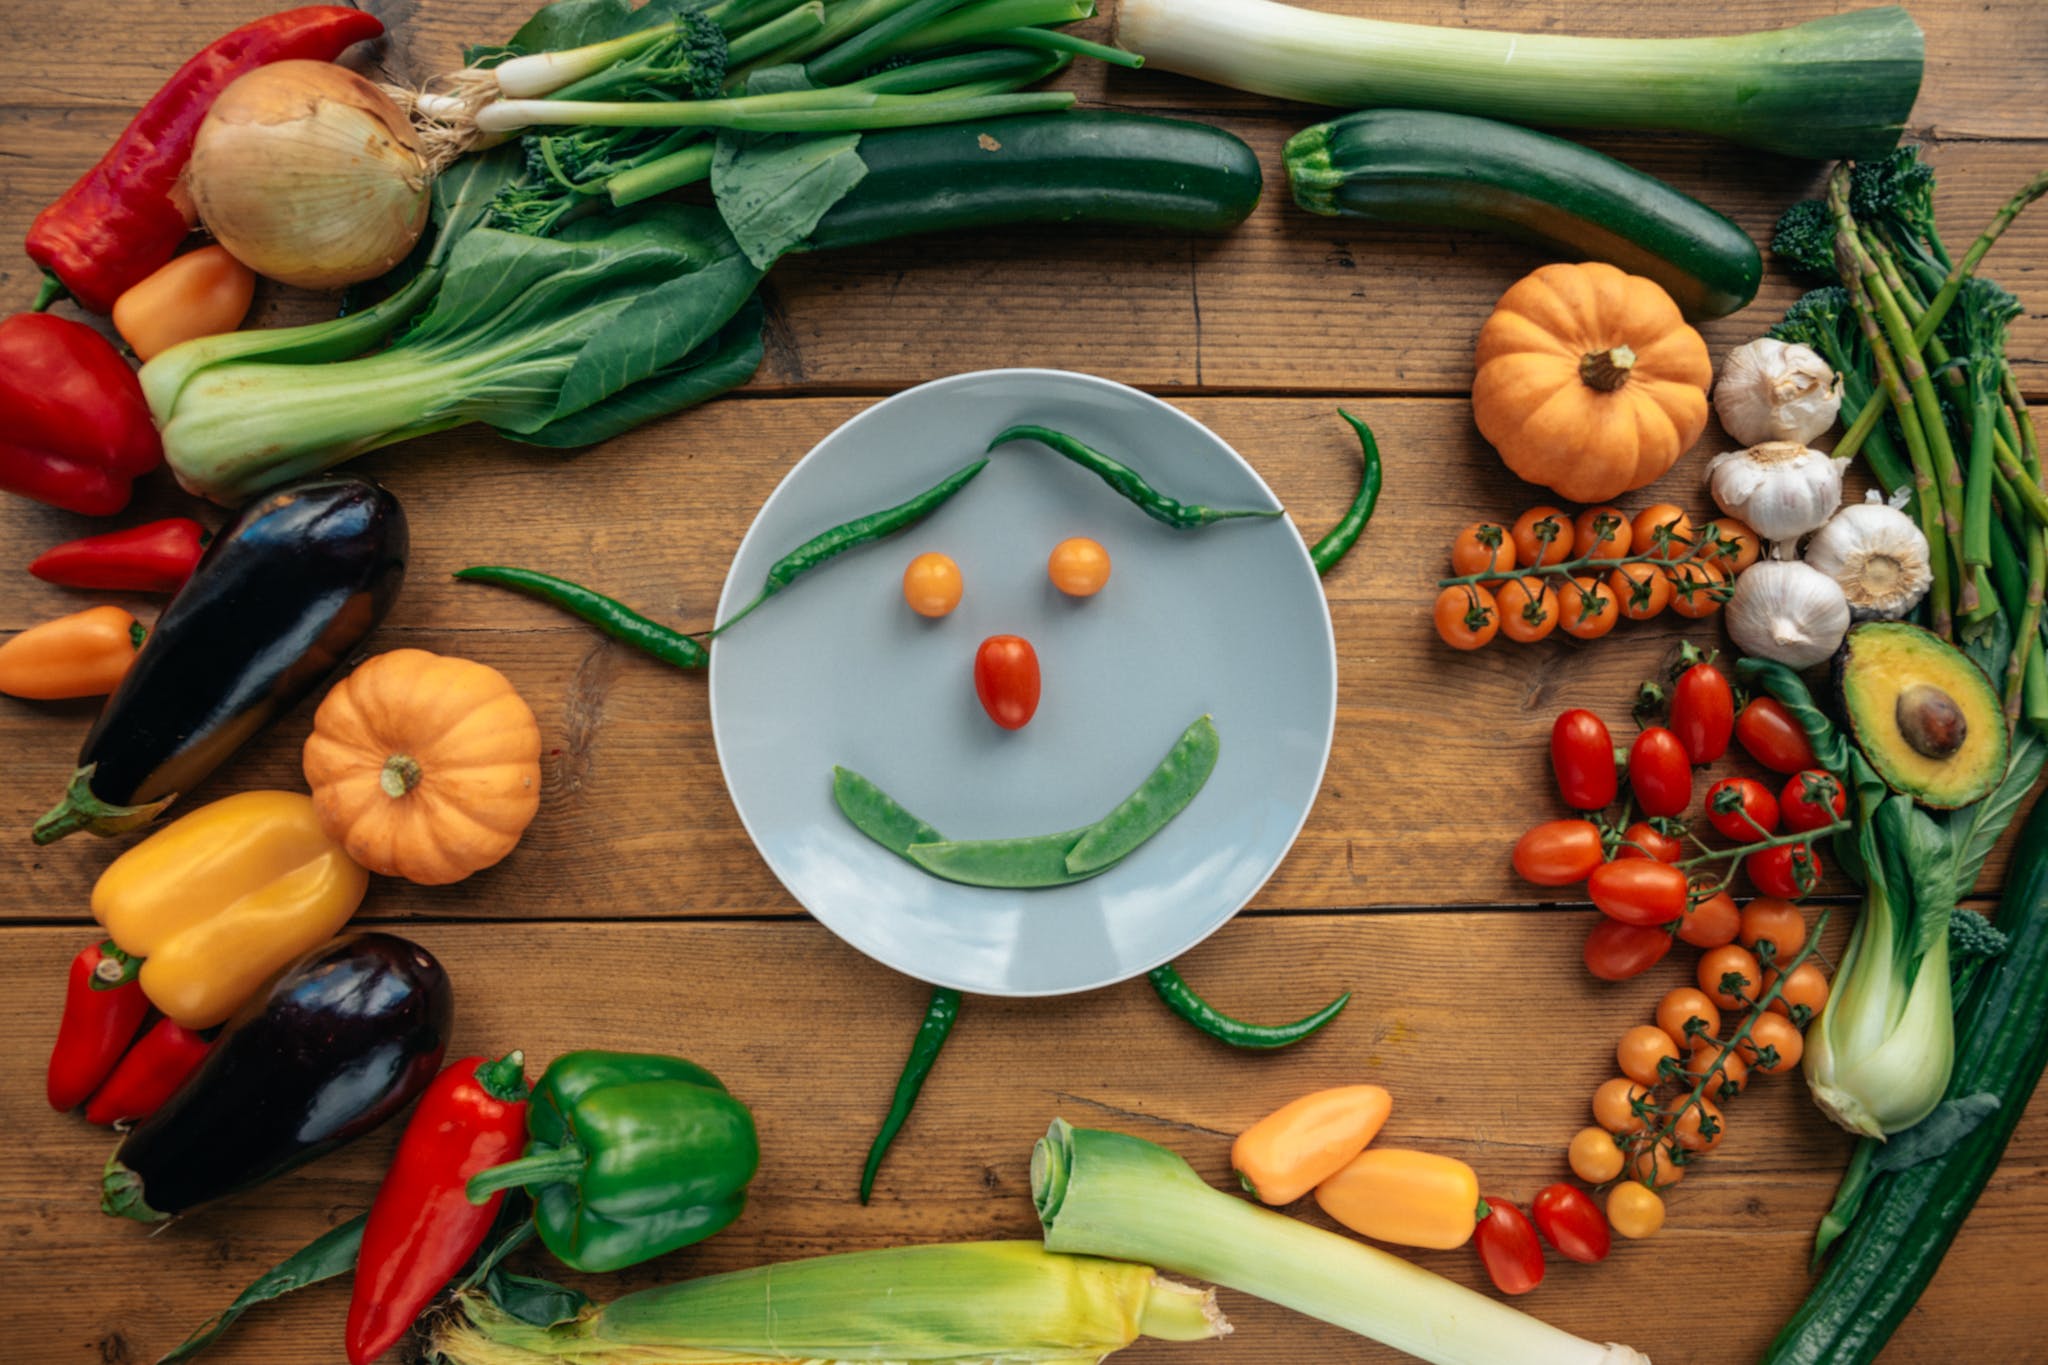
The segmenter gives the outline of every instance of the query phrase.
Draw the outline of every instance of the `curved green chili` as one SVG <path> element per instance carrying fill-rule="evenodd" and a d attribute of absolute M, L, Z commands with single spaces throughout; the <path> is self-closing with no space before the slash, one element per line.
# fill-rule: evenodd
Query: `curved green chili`
<path fill-rule="evenodd" d="M 1373 513 L 1382 485 L 1382 461 L 1375 437 L 1368 426 L 1355 416 L 1340 408 L 1339 415 L 1352 426 L 1361 443 L 1362 465 L 1359 490 L 1351 506 L 1343 518 L 1315 544 L 1311 551 L 1312 559 L 1319 575 L 1327 575 L 1352 548 L 1360 537 Z"/>
<path fill-rule="evenodd" d="M 961 998 L 959 991 L 943 987 L 934 989 L 895 1090 L 889 1109 L 868 1153 L 859 1188 L 859 1200 L 864 1206 L 868 1203 L 878 1169 L 888 1148 L 908 1117 L 935 1062 L 956 1020 Z"/>
<path fill-rule="evenodd" d="M 1234 1047 L 1250 1049 L 1273 1049 L 1289 1045 L 1312 1035 L 1334 1019 L 1346 1006 L 1352 995 L 1349 991 L 1314 1013 L 1291 1023 L 1274 1026 L 1255 1025 L 1223 1014 L 1205 1001 L 1183 980 L 1171 962 L 1154 969 L 1147 975 L 1159 997 L 1176 1013 L 1202 1031 Z"/>
<path fill-rule="evenodd" d="M 704 668 L 710 660 L 707 647 L 692 636 L 658 623 L 608 597 L 580 585 L 535 570 L 498 566 L 473 566 L 456 571 L 456 579 L 506 587 L 554 605 L 597 627 L 604 633 L 675 667 L 686 669 Z"/>
<path fill-rule="evenodd" d="M 736 614 L 710 631 L 711 638 L 730 628 L 794 580 L 843 553 L 884 538 L 917 523 L 935 511 L 977 475 L 988 462 L 986 457 L 952 474 L 933 487 L 900 504 L 868 514 L 826 530 L 777 560 L 768 570 L 762 591 Z"/>
<path fill-rule="evenodd" d="M 1039 442 L 1097 476 L 1148 515 L 1176 529 L 1194 529 L 1222 520 L 1242 518 L 1276 518 L 1282 516 L 1285 509 L 1219 509 L 1199 504 L 1185 504 L 1155 489 L 1130 467 L 1068 435 L 1037 425 L 1023 423 L 1005 430 L 989 444 L 989 451 L 1012 441 L 1030 440 Z"/>

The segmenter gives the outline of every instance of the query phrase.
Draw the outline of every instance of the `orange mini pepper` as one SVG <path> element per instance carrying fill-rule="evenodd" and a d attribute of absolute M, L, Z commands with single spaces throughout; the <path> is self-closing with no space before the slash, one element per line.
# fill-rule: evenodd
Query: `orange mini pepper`
<path fill-rule="evenodd" d="M 244 319 L 252 302 L 256 274 L 217 244 L 177 256 L 122 293 L 112 307 L 113 325 L 141 360 L 147 362 L 165 350 L 187 340 L 234 331 Z"/>
<path fill-rule="evenodd" d="M 1431 1249 L 1451 1249 L 1462 1245 L 1474 1235 L 1480 1198 L 1477 1176 L 1467 1163 L 1439 1155 L 1409 1150 L 1375 1148 L 1366 1150 L 1314 1190 L 1316 1201 L 1325 1212 L 1351 1230 L 1379 1241 Z"/>
<path fill-rule="evenodd" d="M 106 695 L 114 690 L 127 671 L 147 633 L 132 614 L 116 606 L 98 606 L 27 629 L 0 646 L 0 693 L 35 700 L 54 700 Z"/>
<path fill-rule="evenodd" d="M 1377 1085 L 1358 1085 L 1318 1091 L 1289 1103 L 1245 1130 L 1232 1145 L 1232 1163 L 1242 1187 L 1266 1205 L 1290 1204 L 1333 1175 L 1364 1150 L 1385 1123 L 1391 1111 L 1391 1095 Z"/>

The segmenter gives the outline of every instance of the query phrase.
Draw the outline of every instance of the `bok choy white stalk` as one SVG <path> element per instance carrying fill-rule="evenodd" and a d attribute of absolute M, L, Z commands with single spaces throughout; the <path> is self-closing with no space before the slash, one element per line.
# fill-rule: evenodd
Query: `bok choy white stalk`
<path fill-rule="evenodd" d="M 1628 1346 L 1588 1342 L 1391 1254 L 1265 1209 L 1210 1187 L 1176 1153 L 1139 1138 L 1101 1130 L 1077 1129 L 1057 1119 L 1032 1153 L 1032 1190 L 1048 1250 L 1141 1261 L 1258 1296 L 1441 1365 L 1649 1365 L 1648 1357 Z"/>

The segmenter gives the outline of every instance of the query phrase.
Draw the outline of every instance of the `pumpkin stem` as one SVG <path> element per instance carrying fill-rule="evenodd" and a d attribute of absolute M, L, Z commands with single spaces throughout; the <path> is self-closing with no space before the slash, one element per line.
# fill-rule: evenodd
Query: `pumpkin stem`
<path fill-rule="evenodd" d="M 1627 382 L 1636 360 L 1634 351 L 1626 345 L 1619 345 L 1607 350 L 1583 355 L 1579 369 L 1581 379 L 1589 387 L 1605 392 L 1617 390 Z"/>
<path fill-rule="evenodd" d="M 379 787 L 389 798 L 396 799 L 404 797 L 418 784 L 423 774 L 420 764 L 414 758 L 404 754 L 394 754 L 388 758 L 379 775 Z"/>

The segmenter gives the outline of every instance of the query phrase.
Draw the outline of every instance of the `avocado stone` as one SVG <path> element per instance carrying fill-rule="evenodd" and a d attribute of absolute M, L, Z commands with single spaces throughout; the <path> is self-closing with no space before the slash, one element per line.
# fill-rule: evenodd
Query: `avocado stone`
<path fill-rule="evenodd" d="M 1870 763 L 1890 787 L 1933 809 L 1951 809 L 1970 805 L 1986 796 L 2003 777 L 2008 759 L 2008 734 L 1998 695 L 1977 664 L 1930 632 L 1909 623 L 1887 621 L 1862 624 L 1849 631 L 1835 665 L 1838 694 L 1854 737 Z"/>

